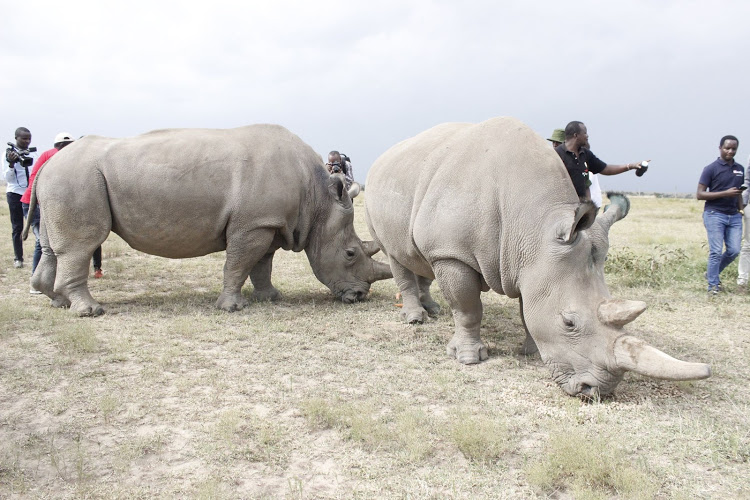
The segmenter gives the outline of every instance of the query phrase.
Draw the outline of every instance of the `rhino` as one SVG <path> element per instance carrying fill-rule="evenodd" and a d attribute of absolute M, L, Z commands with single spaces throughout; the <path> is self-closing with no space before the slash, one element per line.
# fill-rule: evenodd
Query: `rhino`
<path fill-rule="evenodd" d="M 87 136 L 62 149 L 40 169 L 32 189 L 31 211 L 37 202 L 42 206 L 40 232 L 43 255 L 30 283 L 52 299 L 52 306 L 68 307 L 82 316 L 103 314 L 102 306 L 92 298 L 87 285 L 89 261 L 93 252 L 113 231 L 137 251 L 169 258 L 189 258 L 226 250 L 223 289 L 215 305 L 228 312 L 243 309 L 249 303 L 240 291 L 249 275 L 253 285 L 252 299 L 277 300 L 281 295 L 271 282 L 272 262 L 275 250 L 305 251 L 315 276 L 346 304 L 363 299 L 374 281 L 392 277 L 388 265 L 370 258 L 378 249 L 376 244 L 358 239 L 353 226 L 353 204 L 342 175 L 328 175 L 321 157 L 298 137 L 279 125 L 262 124 L 230 129 L 165 129 L 123 139 Z"/>
<path fill-rule="evenodd" d="M 612 194 L 610 209 L 598 217 L 593 203 L 579 201 L 563 162 L 546 141 L 517 119 L 502 116 L 478 124 L 450 123 L 438 125 L 392 147 L 376 160 L 366 176 L 366 222 L 375 241 L 387 256 L 403 300 L 402 317 L 407 323 L 419 323 L 440 312 L 429 291 L 434 278 L 451 307 L 455 324 L 454 334 L 447 346 L 448 355 L 467 365 L 488 359 L 487 348 L 479 336 L 483 310 L 480 292 L 491 290 L 519 300 L 526 337 L 522 350 L 527 355 L 538 351 L 554 379 L 567 394 L 593 398 L 611 394 L 627 371 L 667 380 L 699 380 L 710 376 L 710 365 L 677 360 L 623 331 L 623 327 L 647 309 L 644 302 L 612 299 L 604 281 L 604 264 L 609 246 L 608 233 L 612 224 L 626 216 L 630 205 L 626 197 Z"/>

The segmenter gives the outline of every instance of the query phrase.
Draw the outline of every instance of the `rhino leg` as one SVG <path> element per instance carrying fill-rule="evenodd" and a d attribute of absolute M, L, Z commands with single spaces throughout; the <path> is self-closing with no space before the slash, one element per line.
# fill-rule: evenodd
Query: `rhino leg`
<path fill-rule="evenodd" d="M 420 290 L 417 276 L 398 262 L 391 256 L 389 260 L 392 273 L 395 281 L 401 293 L 403 305 L 400 315 L 403 321 L 410 324 L 422 323 L 427 320 L 428 314 L 420 302 Z"/>
<path fill-rule="evenodd" d="M 70 307 L 70 301 L 64 296 L 54 291 L 55 280 L 57 268 L 57 259 L 49 245 L 43 220 L 40 227 L 40 242 L 42 249 L 42 256 L 31 278 L 31 285 L 36 289 L 40 291 L 50 298 L 52 307 Z"/>
<path fill-rule="evenodd" d="M 538 353 L 538 348 L 527 327 L 525 321 L 523 309 L 523 301 L 522 297 L 519 297 L 520 313 L 522 324 L 526 333 L 526 337 L 522 346 L 520 352 L 525 355 L 532 355 Z"/>
<path fill-rule="evenodd" d="M 270 252 L 265 255 L 252 269 L 250 273 L 250 278 L 254 288 L 251 298 L 256 301 L 276 301 L 282 299 L 282 294 L 271 284 L 272 265 L 274 252 Z"/>
<path fill-rule="evenodd" d="M 249 305 L 248 300 L 242 295 L 241 290 L 251 271 L 267 253 L 274 238 L 274 231 L 269 229 L 256 229 L 251 231 L 233 232 L 228 231 L 226 257 L 224 268 L 223 290 L 216 303 L 217 308 L 230 312 L 240 310 Z"/>
<path fill-rule="evenodd" d="M 95 248 L 89 251 L 78 249 L 57 255 L 57 261 L 54 292 L 58 292 L 69 300 L 71 310 L 80 316 L 98 316 L 104 313 L 102 306 L 92 297 L 88 288 L 88 267 Z"/>
<path fill-rule="evenodd" d="M 433 300 L 430 291 L 430 287 L 433 280 L 429 278 L 419 276 L 417 277 L 419 290 L 419 299 L 422 306 L 430 317 L 437 317 L 439 314 L 441 309 L 439 304 Z"/>
<path fill-rule="evenodd" d="M 454 335 L 447 347 L 448 355 L 454 357 L 462 364 L 472 364 L 488 359 L 487 348 L 480 338 L 480 326 L 483 313 L 483 308 L 480 295 L 482 283 L 482 276 L 469 266 L 457 260 L 447 259 L 434 262 L 434 271 L 443 293 L 449 302 L 453 313 L 455 328 Z"/>

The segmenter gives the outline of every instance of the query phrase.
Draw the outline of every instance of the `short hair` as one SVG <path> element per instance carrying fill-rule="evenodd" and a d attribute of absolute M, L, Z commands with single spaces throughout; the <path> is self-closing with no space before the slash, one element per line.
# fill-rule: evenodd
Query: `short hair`
<path fill-rule="evenodd" d="M 720 147 L 723 147 L 724 142 L 727 140 L 732 140 L 736 141 L 738 146 L 739 146 L 739 141 L 735 136 L 731 135 L 727 135 L 723 137 L 722 137 L 720 141 Z"/>
<path fill-rule="evenodd" d="M 340 155 L 339 151 L 333 150 L 334 151 L 330 151 L 328 155 L 330 156 L 332 155 L 336 155 L 340 156 Z"/>
<path fill-rule="evenodd" d="M 15 131 L 15 138 L 16 138 L 22 133 L 27 133 L 31 134 L 30 130 L 28 128 L 24 127 L 18 127 Z"/>
<path fill-rule="evenodd" d="M 565 135 L 566 139 L 574 138 L 574 135 L 581 132 L 581 126 L 584 124 L 580 121 L 571 121 L 566 125 L 565 130 Z"/>

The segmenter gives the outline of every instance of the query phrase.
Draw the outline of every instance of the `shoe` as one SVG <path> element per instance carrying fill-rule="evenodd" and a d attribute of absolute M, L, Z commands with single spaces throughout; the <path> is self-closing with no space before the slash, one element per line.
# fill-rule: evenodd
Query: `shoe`
<path fill-rule="evenodd" d="M 708 294 L 709 298 L 715 297 L 719 295 L 720 291 L 721 291 L 718 286 L 714 287 L 710 287 L 710 285 L 708 289 Z"/>
<path fill-rule="evenodd" d="M 30 287 L 30 291 L 29 293 L 34 295 L 39 294 L 43 293 L 42 292 L 36 289 L 32 286 Z"/>
<path fill-rule="evenodd" d="M 96 269 L 94 275 L 95 278 L 97 279 L 102 278 L 103 274 L 103 273 L 101 269 Z"/>
<path fill-rule="evenodd" d="M 23 260 L 15 259 L 14 262 L 14 267 L 17 268 L 23 268 Z"/>

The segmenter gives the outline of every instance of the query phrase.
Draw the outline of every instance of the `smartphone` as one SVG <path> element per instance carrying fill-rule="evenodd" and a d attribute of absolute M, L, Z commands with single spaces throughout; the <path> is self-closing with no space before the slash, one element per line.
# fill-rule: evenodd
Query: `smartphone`
<path fill-rule="evenodd" d="M 742 185 L 737 188 L 741 191 L 743 191 L 747 189 L 747 186 L 746 185 Z"/>

